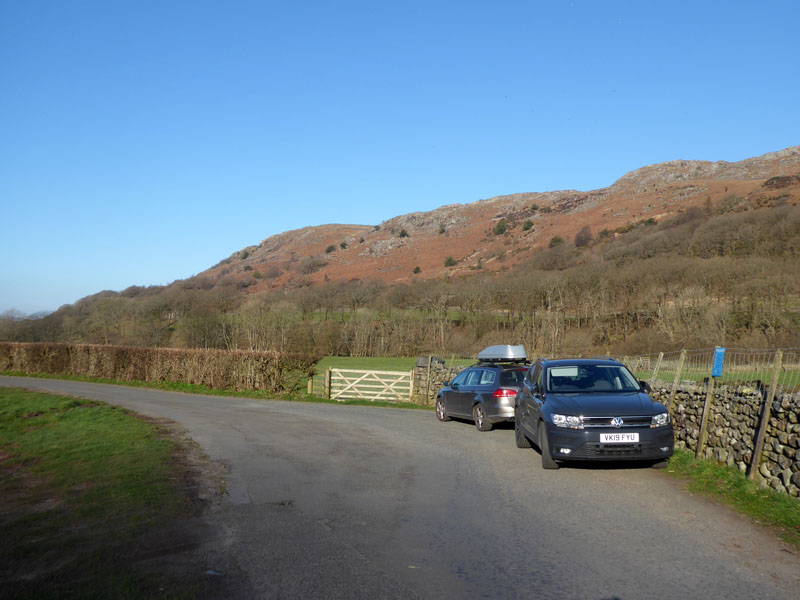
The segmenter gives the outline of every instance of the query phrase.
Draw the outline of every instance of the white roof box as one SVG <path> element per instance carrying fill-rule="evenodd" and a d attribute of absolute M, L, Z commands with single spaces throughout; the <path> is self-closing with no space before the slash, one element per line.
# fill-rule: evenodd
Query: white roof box
<path fill-rule="evenodd" d="M 494 345 L 486 348 L 479 353 L 477 357 L 480 362 L 527 362 L 527 354 L 524 345 Z"/>

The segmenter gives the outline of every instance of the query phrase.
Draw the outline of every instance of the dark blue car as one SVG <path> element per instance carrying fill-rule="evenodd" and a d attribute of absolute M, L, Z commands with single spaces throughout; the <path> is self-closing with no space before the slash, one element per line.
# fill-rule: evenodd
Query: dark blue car
<path fill-rule="evenodd" d="M 666 407 L 650 398 L 648 384 L 638 381 L 622 363 L 612 359 L 562 359 L 537 361 L 527 371 L 515 404 L 515 435 L 517 447 L 524 448 L 534 444 L 540 449 L 543 469 L 556 469 L 562 461 L 587 461 L 632 460 L 649 461 L 656 466 L 664 466 L 674 450 L 674 435 L 671 419 Z"/>

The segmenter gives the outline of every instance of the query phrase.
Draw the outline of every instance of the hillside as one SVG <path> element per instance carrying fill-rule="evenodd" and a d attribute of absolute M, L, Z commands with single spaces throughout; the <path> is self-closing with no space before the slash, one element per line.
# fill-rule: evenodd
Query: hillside
<path fill-rule="evenodd" d="M 401 215 L 377 225 L 327 225 L 298 229 L 267 238 L 258 245 L 245 248 L 197 276 L 215 283 L 223 279 L 247 289 L 248 293 L 301 287 L 322 282 L 377 278 L 389 284 L 467 275 L 479 269 L 486 271 L 507 270 L 526 262 L 556 236 L 570 241 L 587 225 L 593 237 L 617 235 L 634 225 L 651 219 L 658 222 L 698 205 L 722 206 L 731 211 L 800 203 L 800 145 L 736 163 L 677 160 L 644 167 L 625 175 L 608 188 L 584 192 L 574 190 L 507 195 L 465 204 L 448 205 L 429 212 Z M 444 266 L 447 258 L 452 257 L 451 266 Z"/>
<path fill-rule="evenodd" d="M 471 354 L 492 343 L 523 342 L 533 355 L 625 354 L 722 345 L 754 348 L 797 347 L 800 341 L 800 146 L 737 163 L 674 161 L 637 169 L 603 190 L 519 194 L 399 216 L 378 225 L 327 225 L 286 232 L 237 252 L 205 272 L 167 286 L 131 287 L 121 292 L 100 291 L 41 319 L 0 320 L 0 340 L 82 342 L 114 345 L 265 350 L 364 356 L 413 356 L 426 353 Z"/>

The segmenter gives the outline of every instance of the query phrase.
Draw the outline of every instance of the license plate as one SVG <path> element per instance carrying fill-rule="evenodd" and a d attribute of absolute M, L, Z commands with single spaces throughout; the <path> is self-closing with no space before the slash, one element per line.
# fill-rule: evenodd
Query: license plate
<path fill-rule="evenodd" d="M 606 444 L 613 444 L 618 443 L 622 444 L 627 443 L 639 443 L 639 432 L 632 432 L 630 433 L 600 433 L 600 442 Z"/>

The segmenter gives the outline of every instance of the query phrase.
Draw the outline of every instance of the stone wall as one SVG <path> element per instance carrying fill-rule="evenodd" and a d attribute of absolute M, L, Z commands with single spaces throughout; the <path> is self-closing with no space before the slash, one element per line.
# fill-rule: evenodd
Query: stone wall
<path fill-rule="evenodd" d="M 414 383 L 415 394 L 418 403 L 427 406 L 431 406 L 434 404 L 437 392 L 444 386 L 445 383 L 450 381 L 466 367 L 447 365 L 445 361 L 437 357 L 420 357 L 415 368 Z M 430 371 L 428 368 L 430 363 Z"/>
<path fill-rule="evenodd" d="M 715 388 L 707 423 L 707 437 L 702 456 L 746 471 L 752 459 L 763 406 L 767 395 L 764 387 L 752 386 L 722 387 Z M 778 391 L 773 402 L 758 470 L 764 487 L 771 487 L 795 497 L 800 497 L 800 394 Z M 675 428 L 676 446 L 696 452 L 707 386 L 684 382 L 677 389 L 671 409 Z M 671 385 L 656 381 L 651 396 L 658 401 L 668 405 Z"/>

